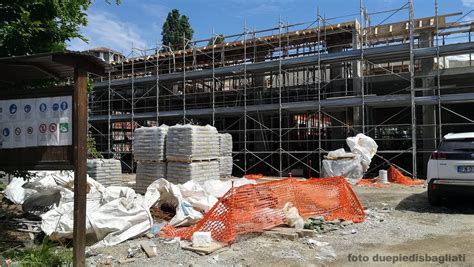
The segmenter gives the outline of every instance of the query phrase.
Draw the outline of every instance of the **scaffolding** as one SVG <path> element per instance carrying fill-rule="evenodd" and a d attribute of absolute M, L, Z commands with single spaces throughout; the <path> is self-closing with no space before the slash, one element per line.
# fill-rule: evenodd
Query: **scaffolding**
<path fill-rule="evenodd" d="M 106 156 L 122 160 L 124 171 L 134 172 L 133 147 L 133 131 L 136 127 L 163 124 L 189 123 L 214 125 L 220 131 L 232 134 L 234 141 L 234 174 L 257 173 L 279 176 L 292 175 L 310 177 L 319 175 L 322 157 L 328 151 L 344 147 L 347 136 L 363 133 L 375 139 L 380 147 L 368 176 L 391 163 L 415 177 L 424 175 L 424 165 L 444 134 L 451 132 L 468 131 L 473 124 L 474 111 L 468 107 L 474 100 L 471 55 L 474 45 L 471 41 L 471 23 L 460 13 L 438 15 L 438 1 L 435 1 L 434 17 L 415 18 L 412 0 L 408 0 L 400 8 L 372 13 L 360 3 L 360 13 L 332 18 L 323 17 L 318 9 L 315 21 L 293 24 L 284 23 L 280 17 L 277 27 L 263 30 L 251 30 L 245 23 L 243 33 L 224 37 L 223 43 L 213 30 L 209 40 L 189 40 L 183 37 L 183 50 L 175 51 L 165 46 L 142 50 L 135 48 L 127 59 L 113 65 L 117 68 L 105 77 L 94 77 L 94 90 L 89 99 L 90 134 L 96 139 L 98 150 Z M 406 13 L 407 21 L 390 22 L 391 17 Z M 359 20 L 343 21 L 357 15 Z M 458 17 L 453 23 L 447 20 Z M 371 25 L 378 18 L 378 24 Z"/>

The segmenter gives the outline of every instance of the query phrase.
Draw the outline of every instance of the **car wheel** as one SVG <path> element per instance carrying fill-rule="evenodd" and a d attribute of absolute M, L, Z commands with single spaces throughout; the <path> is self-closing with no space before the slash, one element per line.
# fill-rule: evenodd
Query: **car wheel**
<path fill-rule="evenodd" d="M 430 204 L 430 205 L 435 206 L 440 206 L 442 201 L 442 200 L 441 196 L 434 192 L 433 193 L 433 188 L 432 190 L 430 185 L 428 188 L 428 200 Z"/>

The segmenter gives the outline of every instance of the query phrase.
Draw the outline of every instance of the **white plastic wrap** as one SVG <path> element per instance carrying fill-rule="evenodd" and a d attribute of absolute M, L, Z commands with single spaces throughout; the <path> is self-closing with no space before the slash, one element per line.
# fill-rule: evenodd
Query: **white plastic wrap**
<path fill-rule="evenodd" d="M 210 161 L 206 161 L 186 163 L 178 162 L 167 162 L 167 180 L 173 183 L 179 184 L 183 184 L 188 181 L 192 180 L 198 182 L 203 182 L 209 180 L 214 180 L 219 179 L 219 162 L 214 160 Z"/>
<path fill-rule="evenodd" d="M 113 186 L 105 189 L 104 192 L 95 191 L 87 195 L 86 235 L 93 236 L 97 243 L 93 246 L 111 246 L 145 233 L 151 228 L 153 221 L 148 208 L 144 200 L 143 196 L 136 194 L 133 189 L 123 187 Z M 72 238 L 73 230 L 73 199 L 67 202 L 63 202 L 57 207 L 42 215 L 42 221 L 41 228 L 52 240 L 56 240 L 66 238 Z"/>
<path fill-rule="evenodd" d="M 228 133 L 223 133 L 225 134 L 219 134 L 219 152 L 220 156 L 232 156 L 233 145 L 232 140 L 232 135 Z"/>
<path fill-rule="evenodd" d="M 176 185 L 171 183 L 164 179 L 159 179 L 149 186 L 146 194 L 145 195 L 145 202 L 148 207 L 158 206 L 159 207 L 164 204 L 176 207 L 176 215 L 170 220 L 169 224 L 175 226 L 190 226 L 204 217 L 200 211 L 207 212 L 217 202 L 217 198 L 210 195 L 203 190 L 201 186 L 193 181 L 190 181 L 182 185 Z"/>
<path fill-rule="evenodd" d="M 209 160 L 216 159 L 219 155 L 219 136 L 216 128 L 209 125 L 204 126 L 188 125 L 174 125 L 176 126 L 169 127 L 166 142 L 166 160 L 171 161 L 188 162 L 198 160 Z"/>
<path fill-rule="evenodd" d="M 322 177 L 330 177 L 341 176 L 345 177 L 348 182 L 352 184 L 356 183 L 363 178 L 364 172 L 361 162 L 361 157 L 357 154 L 356 157 L 352 159 L 327 160 L 322 160 Z"/>
<path fill-rule="evenodd" d="M 224 180 L 213 180 L 205 181 L 202 186 L 207 193 L 215 197 L 219 198 L 221 197 L 230 190 L 232 186 L 235 187 L 239 187 L 248 184 L 256 184 L 256 180 L 252 180 L 243 178 L 237 178 L 229 180 L 222 181 Z"/>
<path fill-rule="evenodd" d="M 134 135 L 133 150 L 135 160 L 140 161 L 165 161 L 165 143 L 168 130 L 168 126 L 164 125 L 158 127 L 145 127 L 139 128 L 134 131 Z"/>
<path fill-rule="evenodd" d="M 368 170 L 372 159 L 376 153 L 378 146 L 375 141 L 371 138 L 363 134 L 359 134 L 354 137 L 349 137 L 345 140 L 350 149 L 352 153 L 358 154 L 361 156 L 361 160 L 364 170 L 364 172 Z"/>

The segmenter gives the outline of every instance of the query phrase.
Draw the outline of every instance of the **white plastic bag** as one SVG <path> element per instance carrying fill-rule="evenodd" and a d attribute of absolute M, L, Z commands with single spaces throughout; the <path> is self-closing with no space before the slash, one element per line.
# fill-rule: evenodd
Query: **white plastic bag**
<path fill-rule="evenodd" d="M 354 137 L 347 137 L 346 142 L 352 152 L 361 155 L 361 161 L 363 166 L 364 172 L 368 170 L 372 159 L 376 153 L 378 146 L 375 141 L 371 138 L 363 134 L 359 134 Z"/>

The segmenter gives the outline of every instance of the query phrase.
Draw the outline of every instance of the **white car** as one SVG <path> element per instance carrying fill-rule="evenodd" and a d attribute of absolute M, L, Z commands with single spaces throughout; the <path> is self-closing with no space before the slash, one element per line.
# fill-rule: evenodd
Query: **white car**
<path fill-rule="evenodd" d="M 452 133 L 445 135 L 437 150 L 432 153 L 427 168 L 428 199 L 431 205 L 440 205 L 443 197 L 448 196 L 452 196 L 467 195 L 474 196 L 474 132 L 468 132 L 466 133 Z"/>

